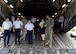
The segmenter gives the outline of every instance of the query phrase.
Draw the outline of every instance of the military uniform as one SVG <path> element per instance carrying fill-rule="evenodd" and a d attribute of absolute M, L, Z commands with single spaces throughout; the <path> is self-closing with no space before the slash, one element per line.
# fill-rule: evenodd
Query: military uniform
<path fill-rule="evenodd" d="M 20 37 L 21 35 L 20 34 L 21 28 L 23 25 L 22 21 L 18 20 L 20 21 L 16 20 L 13 24 L 15 31 L 15 44 L 17 44 L 17 38 L 20 45 Z"/>
<path fill-rule="evenodd" d="M 49 43 L 47 44 L 52 46 L 52 38 L 53 30 L 54 20 L 50 18 L 50 20 L 46 20 L 45 25 L 46 26 L 45 33 L 45 37 L 46 35 L 45 39 L 45 43 Z"/>
<path fill-rule="evenodd" d="M 27 23 L 27 19 L 23 20 L 22 19 L 23 26 L 23 30 L 21 30 L 22 36 L 23 36 L 23 40 L 27 39 L 26 38 L 25 26 Z"/>
<path fill-rule="evenodd" d="M 10 21 L 4 21 L 2 25 L 2 26 L 4 30 L 4 37 L 3 35 L 4 39 L 4 47 L 9 46 L 10 37 L 11 33 L 10 31 L 12 27 L 12 22 Z M 8 38 L 7 39 L 7 37 L 8 37 Z"/>
<path fill-rule="evenodd" d="M 25 26 L 26 31 L 27 30 L 28 42 L 30 44 L 32 44 L 33 36 L 33 31 L 34 27 L 33 23 L 27 23 Z"/>

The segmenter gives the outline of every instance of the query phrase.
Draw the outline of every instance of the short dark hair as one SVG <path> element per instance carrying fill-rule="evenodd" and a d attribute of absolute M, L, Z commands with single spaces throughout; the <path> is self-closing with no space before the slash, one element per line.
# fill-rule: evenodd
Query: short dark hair
<path fill-rule="evenodd" d="M 51 17 L 51 15 L 49 14 L 47 14 L 45 15 Z"/>
<path fill-rule="evenodd" d="M 46 16 L 51 16 L 48 14 L 46 14 Z"/>
<path fill-rule="evenodd" d="M 28 19 L 28 22 L 30 20 L 31 22 L 31 19 Z"/>
<path fill-rule="evenodd" d="M 27 16 L 22 16 L 25 17 Z"/>
<path fill-rule="evenodd" d="M 20 16 L 17 16 L 16 19 L 19 18 L 20 20 Z"/>
<path fill-rule="evenodd" d="M 20 16 L 17 16 L 17 18 L 20 18 Z"/>
<path fill-rule="evenodd" d="M 8 17 L 4 18 L 7 19 L 11 19 Z"/>

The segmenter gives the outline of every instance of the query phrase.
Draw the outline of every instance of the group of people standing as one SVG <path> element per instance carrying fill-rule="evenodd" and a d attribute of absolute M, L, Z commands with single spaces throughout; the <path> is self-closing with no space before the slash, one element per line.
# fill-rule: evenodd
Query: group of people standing
<path fill-rule="evenodd" d="M 17 20 L 12 23 L 9 19 L 9 17 L 6 17 L 6 19 L 3 23 L 2 26 L 4 30 L 4 47 L 8 47 L 9 45 L 9 43 L 11 32 L 10 32 L 13 27 L 13 31 L 15 35 L 15 46 L 17 44 L 21 44 L 20 40 L 21 34 L 22 33 L 23 39 L 24 41 L 26 37 L 26 33 L 28 38 L 28 43 L 31 44 L 33 43 L 33 37 L 34 31 L 36 20 L 36 19 L 33 15 L 32 18 L 27 20 L 25 16 L 24 17 L 23 16 L 21 21 L 20 18 L 21 17 L 17 17 L 16 19 Z M 46 19 L 44 22 L 44 19 L 41 20 L 39 24 L 40 28 L 40 33 L 43 41 L 45 41 L 45 45 L 49 45 L 51 48 L 52 44 L 52 36 L 53 32 L 54 20 L 48 15 L 46 15 Z M 22 31 L 23 32 L 21 32 L 21 31 Z M 7 39 L 7 37 L 8 37 L 8 38 Z"/>

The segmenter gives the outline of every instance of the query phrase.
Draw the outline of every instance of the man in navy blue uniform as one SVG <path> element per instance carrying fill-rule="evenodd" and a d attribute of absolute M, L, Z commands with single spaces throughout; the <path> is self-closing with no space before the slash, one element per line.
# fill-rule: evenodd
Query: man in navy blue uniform
<path fill-rule="evenodd" d="M 25 26 L 26 32 L 27 30 L 28 39 L 28 43 L 31 44 L 32 44 L 33 36 L 34 30 L 34 26 L 32 22 L 31 24 L 31 20 L 28 20 L 28 22 Z"/>
<path fill-rule="evenodd" d="M 9 46 L 9 40 L 10 40 L 10 32 L 12 27 L 12 22 L 11 21 L 9 21 L 9 17 L 6 17 L 6 20 L 3 22 L 2 26 L 4 30 L 4 47 L 8 47 Z M 8 37 L 8 38 L 7 37 Z M 7 39 L 6 38 L 7 38 Z"/>
<path fill-rule="evenodd" d="M 13 30 L 15 33 L 15 44 L 17 44 L 17 38 L 18 40 L 19 45 L 20 43 L 20 34 L 23 24 L 21 20 L 20 22 L 20 17 L 17 17 L 16 21 L 13 23 Z"/>

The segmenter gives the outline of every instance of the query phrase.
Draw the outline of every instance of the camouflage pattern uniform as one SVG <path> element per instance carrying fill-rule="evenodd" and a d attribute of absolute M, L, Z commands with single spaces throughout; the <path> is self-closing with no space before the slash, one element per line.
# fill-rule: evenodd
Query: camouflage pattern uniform
<path fill-rule="evenodd" d="M 45 39 L 45 43 L 49 43 L 47 44 L 52 46 L 52 37 L 53 31 L 54 21 L 51 17 L 48 21 L 47 19 L 45 23 L 46 28 L 45 31 L 45 37 L 46 35 Z"/>

